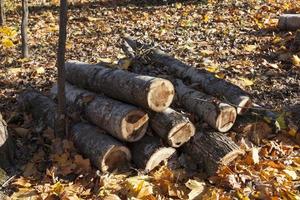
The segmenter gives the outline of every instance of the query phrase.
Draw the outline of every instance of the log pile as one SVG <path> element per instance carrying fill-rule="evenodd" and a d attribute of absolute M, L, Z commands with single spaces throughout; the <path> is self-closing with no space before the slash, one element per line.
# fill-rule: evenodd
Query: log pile
<path fill-rule="evenodd" d="M 127 37 L 126 42 L 126 52 L 132 59 L 145 61 L 155 66 L 163 66 L 167 68 L 168 78 L 155 77 L 148 74 L 138 74 L 131 71 L 111 67 L 102 63 L 96 64 L 91 64 L 74 61 L 67 62 L 65 66 L 67 83 L 65 82 L 67 106 L 79 113 L 81 119 L 72 121 L 69 125 L 69 137 L 81 153 L 86 157 L 99 169 L 104 172 L 123 169 L 127 169 L 132 165 L 147 172 L 153 170 L 164 161 L 175 157 L 177 153 L 183 152 L 191 157 L 195 163 L 204 163 L 204 168 L 208 175 L 213 175 L 218 169 L 220 165 L 227 165 L 244 152 L 224 133 L 231 129 L 237 118 L 248 110 L 252 104 L 251 99 L 247 93 L 237 86 L 222 79 L 217 78 L 208 72 L 189 66 L 159 50 L 145 46 Z M 42 127 L 47 127 L 55 128 L 56 105 L 55 100 L 57 96 L 57 86 L 55 84 L 50 92 L 53 99 L 35 91 L 26 91 L 20 96 L 19 101 L 23 109 L 31 113 L 34 120 Z M 206 128 L 196 126 L 192 116 L 196 116 L 197 120 L 206 124 Z M 190 84 L 196 83 L 200 86 L 201 90 L 193 88 Z M 140 57 L 140 50 L 147 54 Z M 67 114 L 72 118 L 72 113 Z"/>

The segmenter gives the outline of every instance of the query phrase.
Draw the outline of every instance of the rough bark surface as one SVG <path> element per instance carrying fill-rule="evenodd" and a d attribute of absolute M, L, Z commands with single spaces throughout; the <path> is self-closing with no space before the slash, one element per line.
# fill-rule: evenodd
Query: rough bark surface
<path fill-rule="evenodd" d="M 36 128 L 41 131 L 43 129 L 47 127 L 53 128 L 54 130 L 56 125 L 55 121 L 57 109 L 57 106 L 49 97 L 45 96 L 39 92 L 32 90 L 27 90 L 22 93 L 18 98 L 18 102 L 22 110 L 26 111 L 31 113 L 34 120 L 35 120 Z"/>
<path fill-rule="evenodd" d="M 28 27 L 28 0 L 22 0 L 22 20 L 21 27 L 22 45 L 22 54 L 23 58 L 27 58 L 29 56 L 28 45 L 28 35 L 27 31 Z"/>
<path fill-rule="evenodd" d="M 136 107 L 107 97 L 103 95 L 98 95 L 83 89 L 81 89 L 68 83 L 65 84 L 66 92 L 66 100 L 68 105 L 75 105 L 81 110 L 82 110 L 87 119 L 94 124 L 110 133 L 113 136 L 123 141 L 133 142 L 138 140 L 142 138 L 147 130 L 148 124 L 148 117 L 147 113 L 140 109 Z M 58 95 L 57 94 L 57 84 L 52 88 L 51 93 Z"/>
<path fill-rule="evenodd" d="M 99 65 L 94 65 L 74 61 L 66 63 L 66 77 L 69 82 L 75 85 L 97 92 L 101 92 L 110 97 L 148 109 L 159 112 L 165 110 L 172 102 L 174 94 L 174 88 L 171 82 L 167 80 L 159 78 L 139 75 L 125 71 L 124 70 L 107 68 Z"/>
<path fill-rule="evenodd" d="M 127 45 L 125 46 L 130 46 L 134 50 L 138 56 L 142 56 L 148 58 L 152 63 L 160 65 L 166 66 L 169 73 L 174 74 L 179 78 L 189 81 L 193 83 L 198 83 L 202 89 L 202 90 L 211 95 L 220 98 L 225 98 L 225 100 L 236 106 L 237 112 L 239 114 L 243 114 L 252 103 L 250 98 L 248 94 L 239 87 L 233 84 L 222 79 L 217 78 L 214 74 L 210 73 L 205 70 L 196 68 L 188 65 L 170 56 L 164 52 L 160 50 L 154 48 L 150 48 L 146 46 L 136 42 L 129 38 L 125 38 Z"/>
<path fill-rule="evenodd" d="M 198 132 L 190 141 L 183 146 L 184 150 L 187 154 L 191 156 L 196 163 L 204 163 L 205 169 L 209 176 L 214 175 L 217 171 L 220 165 L 227 165 L 233 161 L 237 157 L 245 152 L 239 148 L 230 138 L 223 134 L 218 132 Z"/>
<path fill-rule="evenodd" d="M 1 168 L 6 169 L 10 167 L 13 160 L 14 154 L 14 146 L 7 130 L 7 125 L 5 121 L 2 117 L 1 112 L 0 114 L 0 171 L 1 169 Z M 1 174 L 0 176 L 0 181 L 1 179 Z"/>
<path fill-rule="evenodd" d="M 163 146 L 163 145 L 159 138 L 154 136 L 145 135 L 142 139 L 137 142 L 131 144 L 130 147 L 132 153 L 132 157 L 133 161 L 137 166 L 138 168 L 143 169 L 147 172 L 151 171 L 164 161 L 171 157 L 176 151 L 175 149 L 171 147 L 167 147 Z"/>
<path fill-rule="evenodd" d="M 129 167 L 129 163 L 131 159 L 131 154 L 128 148 L 106 133 L 102 130 L 94 126 L 84 123 L 78 123 L 71 127 L 71 135 L 73 139 L 75 144 L 80 151 L 91 160 L 91 162 L 103 172 L 112 171 L 116 169 L 122 170 Z"/>
<path fill-rule="evenodd" d="M 5 12 L 4 3 L 5 5 L 4 0 L 0 0 L 0 26 L 6 25 L 5 24 L 6 21 L 5 16 Z"/>
<path fill-rule="evenodd" d="M 175 88 L 176 92 L 176 96 L 179 102 L 183 105 L 185 109 L 198 115 L 202 119 L 215 129 L 221 132 L 227 132 L 233 125 L 236 119 L 236 112 L 235 108 L 213 97 L 206 94 L 190 88 L 184 84 L 181 80 L 177 79 L 173 81 Z"/>
<path fill-rule="evenodd" d="M 279 29 L 284 30 L 292 30 L 290 31 L 296 30 L 300 28 L 300 14 L 284 14 L 280 16 L 279 19 L 278 25 Z"/>
<path fill-rule="evenodd" d="M 164 111 L 159 113 L 150 113 L 150 124 L 152 128 L 155 132 L 158 135 L 169 145 L 173 147 L 179 147 L 190 139 L 195 133 L 195 128 L 192 122 L 186 117 L 182 114 L 170 108 L 168 108 Z"/>

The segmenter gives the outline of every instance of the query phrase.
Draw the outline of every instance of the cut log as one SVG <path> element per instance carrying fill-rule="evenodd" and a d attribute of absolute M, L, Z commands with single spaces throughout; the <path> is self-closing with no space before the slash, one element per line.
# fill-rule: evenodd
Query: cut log
<path fill-rule="evenodd" d="M 103 172 L 112 171 L 116 169 L 120 169 L 124 168 L 125 169 L 129 167 L 129 162 L 131 159 L 131 154 L 128 148 L 120 143 L 115 139 L 108 135 L 102 130 L 94 126 L 84 123 L 78 123 L 71 128 L 71 133 L 74 142 L 76 146 L 86 157 L 90 158 L 91 162 L 96 166 Z"/>
<path fill-rule="evenodd" d="M 69 82 L 80 87 L 97 92 L 103 93 L 107 96 L 116 99 L 158 112 L 165 110 L 172 102 L 174 94 L 174 88 L 171 82 L 164 79 L 148 76 L 144 76 L 132 73 L 119 69 L 114 69 L 108 68 L 98 65 L 93 65 L 75 61 L 66 62 L 65 69 L 66 67 L 66 77 Z"/>
<path fill-rule="evenodd" d="M 173 82 L 175 87 L 177 100 L 180 102 L 185 109 L 198 115 L 202 119 L 215 129 L 221 132 L 227 132 L 233 125 L 236 119 L 236 112 L 235 108 L 213 97 L 199 91 L 192 89 L 185 85 L 184 86 L 183 81 L 177 79 Z"/>
<path fill-rule="evenodd" d="M 71 135 L 73 140 L 80 152 L 83 152 L 92 162 L 98 168 L 103 171 L 108 171 L 121 168 L 127 164 L 131 157 L 128 148 L 123 145 L 115 139 L 99 129 L 91 125 L 79 123 L 71 127 Z M 57 110 L 57 106 L 52 99 L 36 91 L 26 91 L 20 95 L 19 100 L 21 107 L 32 114 L 34 120 L 40 122 L 45 126 L 42 127 L 48 126 L 52 128 L 55 126 L 55 118 Z"/>
<path fill-rule="evenodd" d="M 83 89 L 81 89 L 68 83 L 65 84 L 66 92 L 66 99 L 68 105 L 75 105 L 81 108 L 84 114 L 89 121 L 108 132 L 113 136 L 123 141 L 133 142 L 138 140 L 142 138 L 147 130 L 148 124 L 148 117 L 147 113 L 140 109 L 134 106 L 130 105 L 124 103 L 107 97 L 103 95 L 96 95 L 96 94 Z M 51 93 L 57 94 L 57 84 L 52 88 Z"/>
<path fill-rule="evenodd" d="M 236 106 L 237 112 L 238 114 L 242 114 L 252 105 L 251 100 L 248 94 L 239 87 L 223 79 L 219 79 L 213 74 L 205 70 L 196 68 L 188 65 L 170 56 L 164 52 L 160 50 L 154 48 L 148 47 L 133 40 L 127 37 L 126 36 L 125 40 L 127 44 L 126 47 L 129 46 L 136 52 L 136 55 L 142 56 L 149 59 L 151 63 L 165 66 L 168 72 L 175 75 L 180 79 L 187 80 L 193 83 L 197 83 L 205 93 L 220 98 L 220 99 L 225 98 L 225 100 Z"/>
<path fill-rule="evenodd" d="M 282 30 L 288 30 L 292 31 L 296 30 L 300 28 L 300 14 L 284 14 L 279 17 L 278 28 Z"/>
<path fill-rule="evenodd" d="M 211 132 L 197 132 L 193 138 L 187 143 L 183 147 L 184 152 L 191 156 L 193 160 L 197 163 L 204 163 L 205 169 L 209 176 L 213 176 L 221 165 L 228 165 L 233 161 L 240 155 L 244 154 L 244 151 L 239 148 L 231 139 L 222 133 L 210 131 Z"/>
<path fill-rule="evenodd" d="M 11 138 L 7 130 L 7 125 L 5 121 L 2 117 L 1 112 L 0 114 L 0 170 L 2 170 L 1 168 L 6 169 L 10 168 L 14 157 L 14 146 Z M 0 174 L 0 180 L 2 179 Z"/>
<path fill-rule="evenodd" d="M 174 148 L 170 147 L 165 147 L 160 140 L 160 139 L 154 136 L 145 135 L 140 141 L 133 143 L 130 144 L 130 150 L 131 148 L 133 162 L 137 165 L 137 167 L 146 171 L 147 172 L 151 171 L 164 161 L 171 157 L 176 151 Z"/>
<path fill-rule="evenodd" d="M 180 113 L 170 108 L 168 108 L 164 111 L 159 113 L 151 113 L 150 116 L 150 124 L 152 128 L 155 132 L 158 135 L 167 143 L 171 146 L 174 147 L 179 147 L 190 139 L 195 133 L 195 127 L 189 119 Z"/>
<path fill-rule="evenodd" d="M 55 129 L 56 124 L 55 122 L 57 110 L 57 105 L 48 97 L 34 90 L 25 90 L 18 98 L 18 102 L 21 110 L 31 113 L 36 125 L 37 131 L 41 131 L 45 128 L 49 127 L 53 129 Z"/>

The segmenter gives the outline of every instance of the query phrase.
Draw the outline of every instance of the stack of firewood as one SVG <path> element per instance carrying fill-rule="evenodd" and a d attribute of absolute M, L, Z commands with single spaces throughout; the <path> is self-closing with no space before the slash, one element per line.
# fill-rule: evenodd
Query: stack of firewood
<path fill-rule="evenodd" d="M 127 167 L 132 163 L 138 168 L 150 171 L 166 160 L 175 155 L 177 151 L 184 152 L 192 158 L 196 164 L 204 161 L 205 170 L 210 174 L 214 174 L 221 163 L 225 165 L 233 161 L 239 155 L 244 152 L 228 137 L 224 133 L 231 129 L 236 120 L 237 116 L 243 114 L 252 104 L 248 94 L 240 88 L 203 70 L 189 66 L 159 50 L 138 43 L 126 37 L 124 49 L 129 58 L 137 60 L 143 59 L 155 66 L 164 66 L 171 77 L 167 79 L 133 73 L 122 69 L 108 67 L 103 64 L 90 64 L 74 61 L 67 62 L 65 66 L 67 83 L 65 84 L 68 109 L 68 114 L 72 121 L 69 130 L 70 136 L 79 150 L 92 161 L 94 165 L 104 172 Z M 19 101 L 24 109 L 31 112 L 33 117 L 42 128 L 48 126 L 55 129 L 56 105 L 53 99 L 33 90 L 24 92 L 20 97 Z M 187 115 L 171 106 L 172 102 L 179 104 L 186 111 L 196 115 L 211 127 L 211 131 L 197 130 Z M 51 93 L 52 98 L 57 95 L 57 86 L 53 86 Z M 202 90 L 197 90 L 185 83 L 196 84 Z"/>

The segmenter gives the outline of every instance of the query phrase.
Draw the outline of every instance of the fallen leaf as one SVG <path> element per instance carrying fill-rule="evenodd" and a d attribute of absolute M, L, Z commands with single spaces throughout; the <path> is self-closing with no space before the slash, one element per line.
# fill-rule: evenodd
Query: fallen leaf
<path fill-rule="evenodd" d="M 24 178 L 25 177 L 21 177 L 17 179 L 11 184 L 16 186 L 28 188 L 31 187 L 32 184 L 31 184 L 29 180 Z"/>
<path fill-rule="evenodd" d="M 205 182 L 200 182 L 196 180 L 190 179 L 185 183 L 185 184 L 187 188 L 188 188 L 192 191 L 188 194 L 189 200 L 191 200 L 198 199 L 201 194 L 201 192 L 202 194 L 205 188 L 205 184 L 206 186 Z"/>
<path fill-rule="evenodd" d="M 252 86 L 254 83 L 255 82 L 251 80 L 246 78 L 239 78 L 239 80 L 241 80 L 243 85 L 246 86 Z"/>
<path fill-rule="evenodd" d="M 257 46 L 255 45 L 246 45 L 245 47 L 244 45 L 244 50 L 248 52 L 251 52 L 257 49 Z"/>
<path fill-rule="evenodd" d="M 298 175 L 297 174 L 294 170 L 285 169 L 282 171 L 286 173 L 284 174 L 287 174 L 291 179 L 292 180 L 297 180 L 298 179 Z"/>
<path fill-rule="evenodd" d="M 292 57 L 292 61 L 293 65 L 298 66 L 296 67 L 300 67 L 300 59 L 297 55 L 293 55 Z"/>
<path fill-rule="evenodd" d="M 39 68 L 35 68 L 37 69 L 35 70 L 37 74 L 44 74 L 45 73 L 45 69 L 42 67 L 37 67 Z"/>

